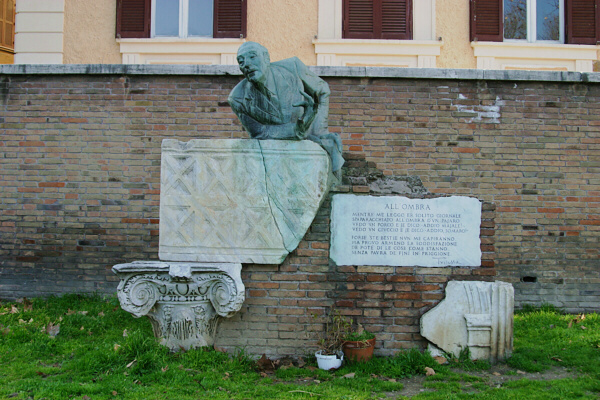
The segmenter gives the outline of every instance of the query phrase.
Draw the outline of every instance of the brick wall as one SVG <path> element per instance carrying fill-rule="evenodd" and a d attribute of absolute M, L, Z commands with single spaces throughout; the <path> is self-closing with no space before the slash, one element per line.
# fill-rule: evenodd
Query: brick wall
<path fill-rule="evenodd" d="M 484 201 L 482 228 L 483 266 L 476 268 L 440 268 L 336 266 L 328 259 L 330 196 L 304 239 L 281 266 L 244 265 L 243 275 L 247 299 L 241 312 L 221 325 L 219 346 L 245 346 L 253 353 L 293 354 L 315 342 L 326 308 L 332 304 L 378 334 L 380 355 L 423 344 L 417 328 L 420 316 L 442 298 L 446 281 L 453 279 L 486 280 L 500 279 L 514 284 L 517 304 L 549 302 L 576 312 L 600 307 L 600 263 L 598 241 L 600 234 L 600 97 L 599 74 L 521 73 L 484 73 L 420 70 L 421 77 L 409 70 L 319 68 L 331 87 L 330 128 L 342 137 L 347 164 L 345 182 L 337 191 L 379 195 L 383 193 L 370 187 L 373 180 L 420 179 L 427 192 L 418 196 L 466 195 Z M 30 67 L 9 66 L 0 68 L 0 189 L 0 298 L 42 296 L 74 291 L 114 293 L 117 283 L 110 269 L 116 263 L 157 259 L 160 164 L 161 139 L 222 138 L 247 137 L 225 100 L 240 77 L 221 67 L 80 66 Z"/>

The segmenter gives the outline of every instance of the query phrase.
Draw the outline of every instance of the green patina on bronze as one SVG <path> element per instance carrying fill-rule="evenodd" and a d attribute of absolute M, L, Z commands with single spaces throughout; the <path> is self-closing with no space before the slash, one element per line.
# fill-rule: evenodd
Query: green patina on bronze
<path fill-rule="evenodd" d="M 228 101 L 232 108 L 251 137 L 256 139 L 311 140 L 322 146 L 330 154 L 333 172 L 339 171 L 343 164 L 341 140 L 337 134 L 328 132 L 328 118 L 330 90 L 327 83 L 311 71 L 296 57 L 271 63 L 267 49 L 255 42 L 245 42 L 239 49 L 237 59 L 241 70 L 245 77 L 230 93 Z"/>

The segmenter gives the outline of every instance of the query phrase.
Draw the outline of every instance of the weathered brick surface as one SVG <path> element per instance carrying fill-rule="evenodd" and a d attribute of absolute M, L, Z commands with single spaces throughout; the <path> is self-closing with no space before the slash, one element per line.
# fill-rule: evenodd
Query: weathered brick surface
<path fill-rule="evenodd" d="M 515 284 L 517 304 L 550 302 L 574 312 L 599 308 L 600 263 L 598 241 L 600 234 L 600 87 L 593 83 L 577 83 L 405 79 L 327 78 L 331 88 L 330 128 L 342 137 L 348 168 L 355 172 L 337 191 L 347 193 L 370 194 L 369 178 L 418 176 L 429 193 L 425 196 L 470 195 L 484 201 L 481 233 L 483 257 L 481 268 L 448 268 L 336 266 L 328 259 L 330 196 L 298 248 L 280 266 L 244 265 L 243 274 L 247 299 L 241 312 L 221 325 L 219 346 L 246 346 L 250 352 L 282 355 L 304 353 L 322 328 L 324 310 L 331 304 L 377 333 L 381 355 L 423 344 L 417 324 L 421 315 L 440 301 L 448 280 L 504 280 Z M 224 100 L 239 78 L 215 76 L 6 75 L 0 87 L 0 191 L 0 298 L 58 294 L 72 291 L 114 293 L 117 281 L 109 269 L 116 263 L 157 259 L 160 176 L 160 144 L 162 139 L 221 138 L 247 137 Z"/>

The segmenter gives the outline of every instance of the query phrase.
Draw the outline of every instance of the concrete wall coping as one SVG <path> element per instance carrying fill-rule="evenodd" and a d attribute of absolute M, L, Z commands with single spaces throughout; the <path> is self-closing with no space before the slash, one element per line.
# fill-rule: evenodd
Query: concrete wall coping
<path fill-rule="evenodd" d="M 461 69 L 423 68 L 365 67 L 338 67 L 321 66 L 309 68 L 321 77 L 376 78 L 421 79 L 491 80 L 506 81 L 529 81 L 582 83 L 591 82 L 596 83 L 600 82 L 600 73 L 596 72 L 537 71 Z M 158 75 L 213 75 L 217 76 L 228 75 L 238 76 L 242 74 L 236 65 L 148 65 L 126 64 L 17 64 L 17 65 L 0 65 L 0 75 Z"/>

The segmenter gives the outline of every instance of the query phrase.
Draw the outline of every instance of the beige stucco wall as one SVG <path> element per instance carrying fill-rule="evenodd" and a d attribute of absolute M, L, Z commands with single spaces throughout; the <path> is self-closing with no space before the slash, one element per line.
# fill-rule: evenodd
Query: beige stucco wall
<path fill-rule="evenodd" d="M 270 50 L 272 61 L 297 56 L 308 65 L 316 65 L 316 55 L 311 41 L 317 33 L 317 22 L 318 0 L 248 0 L 248 40 L 260 42 Z M 118 45 L 115 39 L 115 18 L 116 0 L 65 0 L 64 42 L 64 63 L 122 63 Z"/>
<path fill-rule="evenodd" d="M 248 0 L 248 39 L 262 43 L 269 49 L 273 61 L 296 56 L 308 65 L 317 65 L 317 57 L 313 40 L 318 33 L 319 0 L 252 0 Z M 64 25 L 58 41 L 60 49 L 60 60 L 51 60 L 45 55 L 48 51 L 48 47 L 43 47 L 42 62 L 85 63 L 119 63 L 123 62 L 115 36 L 115 20 L 116 0 L 20 0 L 21 8 L 28 3 L 39 3 L 38 8 L 43 9 L 45 4 L 64 3 Z M 432 5 L 435 10 L 435 36 L 428 40 L 442 38 L 443 45 L 434 65 L 440 68 L 478 68 L 478 63 L 474 55 L 474 50 L 469 40 L 469 0 L 436 0 Z M 36 32 L 40 30 L 40 24 L 36 23 L 29 27 Z M 594 64 L 594 70 L 600 70 L 600 63 L 596 60 Z M 23 62 L 35 62 L 24 58 L 23 49 L 21 56 Z M 423 26 L 423 21 L 414 21 L 415 25 Z M 49 35 L 44 33 L 46 40 Z M 320 0 L 328 2 L 333 0 Z M 46 17 L 43 22 L 47 24 Z M 61 18 L 63 10 L 61 6 Z"/>
<path fill-rule="evenodd" d="M 65 0 L 64 21 L 64 63 L 72 64 L 85 63 L 121 63 L 121 56 L 119 52 L 119 47 L 115 39 L 115 32 L 116 0 Z"/>
<path fill-rule="evenodd" d="M 437 67 L 444 68 L 476 68 L 476 62 L 473 50 L 470 44 L 469 19 L 469 0 L 437 0 L 436 5 L 436 28 L 437 36 L 442 38 L 444 44 L 437 62 Z"/>
<path fill-rule="evenodd" d="M 248 0 L 248 23 L 247 27 L 248 39 L 263 44 L 270 52 L 271 60 L 275 61 L 290 57 L 297 56 L 307 65 L 316 65 L 316 55 L 312 41 L 318 30 L 318 0 Z"/>

